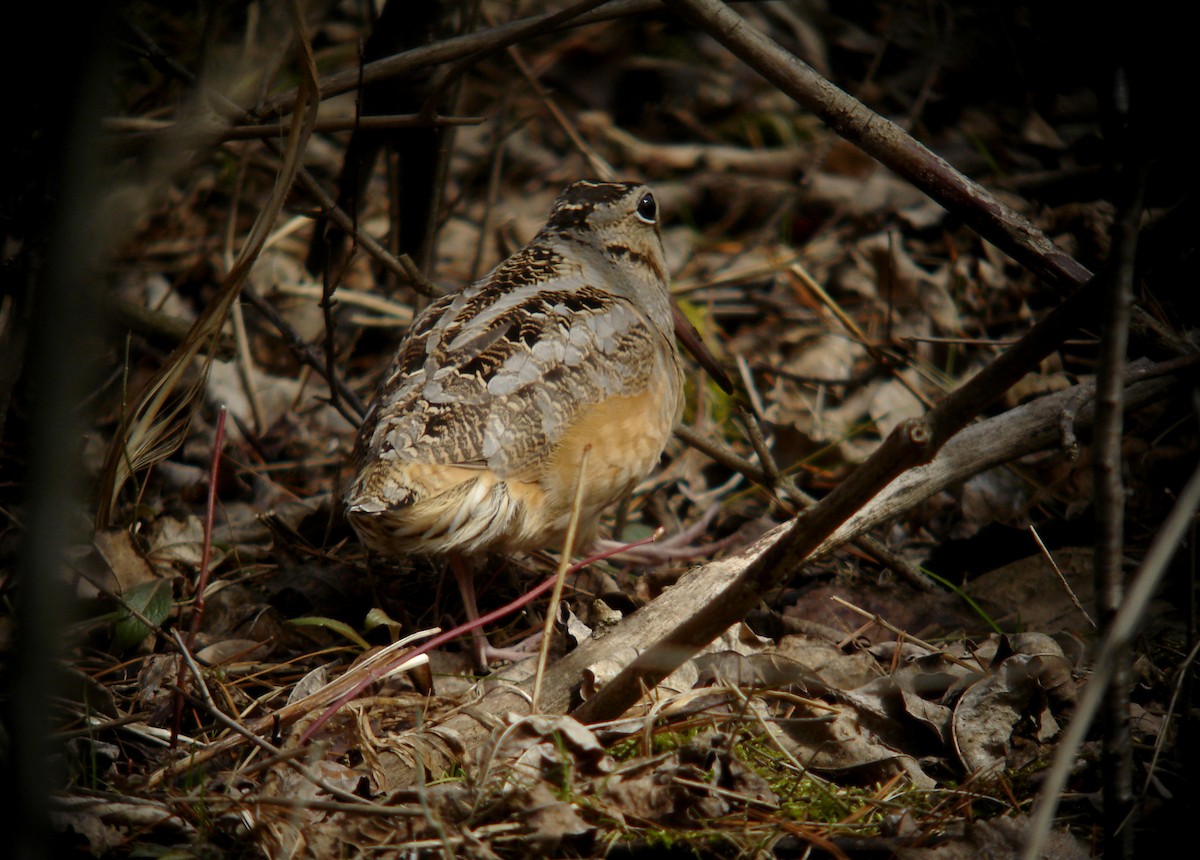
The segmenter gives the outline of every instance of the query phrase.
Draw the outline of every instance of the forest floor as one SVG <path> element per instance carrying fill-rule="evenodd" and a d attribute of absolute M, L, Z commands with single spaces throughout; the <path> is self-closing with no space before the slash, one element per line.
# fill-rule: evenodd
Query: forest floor
<path fill-rule="evenodd" d="M 1108 328 L 1092 302 L 1014 384 L 994 389 L 926 473 L 908 470 L 821 549 L 772 568 L 754 609 L 629 707 L 585 721 L 570 715 L 688 612 L 687 596 L 761 564 L 801 510 L 827 499 L 900 428 L 925 415 L 1062 305 L 1069 291 L 996 237 L 988 242 L 911 181 L 884 167 L 672 10 L 684 4 L 604 3 L 591 17 L 496 40 L 505 22 L 542 14 L 538 5 L 484 1 L 465 30 L 455 14 L 370 23 L 355 3 L 314 5 L 301 32 L 286 7 L 236 6 L 209 20 L 130 3 L 112 56 L 103 130 L 112 250 L 96 292 L 108 327 L 59 335 L 83 351 L 89 386 L 80 456 L 89 494 L 58 513 L 71 540 L 56 589 L 73 597 L 68 628 L 53 633 L 59 687 L 45 716 L 55 751 L 50 812 L 56 846 L 101 856 L 442 857 L 606 856 L 1017 857 L 1032 835 L 1042 787 L 1092 677 L 1104 613 L 1094 598 L 1101 488 L 1091 406 Z M 519 643 L 554 617 L 545 696 L 533 707 L 536 658 L 475 678 L 463 637 L 433 649 L 422 667 L 381 677 L 399 639 L 461 624 L 463 607 L 442 559 L 370 559 L 342 517 L 357 423 L 406 327 L 427 302 L 396 258 L 403 248 L 436 290 L 455 291 L 530 239 L 564 186 L 583 176 L 646 181 L 658 197 L 675 298 L 736 385 L 731 397 L 689 359 L 685 439 L 672 439 L 659 467 L 604 523 L 607 537 L 630 543 L 664 531 L 656 544 L 570 572 L 559 607 L 543 596 L 487 627 L 493 643 Z M 1121 237 L 1119 119 L 1108 100 L 1112 72 L 1053 15 L 969 6 L 768 3 L 731 6 L 762 32 L 945 159 L 1042 232 L 1082 270 L 1104 271 Z M 1196 321 L 1190 248 L 1140 263 L 1124 422 L 1115 436 L 1126 503 L 1117 569 L 1132 580 L 1180 499 L 1197 460 L 1190 331 Z M 1124 636 L 1133 792 L 1128 826 L 1140 853 L 1160 844 L 1192 808 L 1186 723 L 1195 717 L 1195 540 L 1191 531 Z M 21 678 L 19 548 L 24 537 L 35 388 L 7 390 L 0 627 L 6 679 Z M 1104 749 L 1096 727 L 1070 750 L 1043 857 L 1096 857 L 1105 843 Z M 559 547 L 489 561 L 476 582 L 484 612 L 509 603 L 556 572 Z M 375 247 L 314 219 L 329 209 L 298 171 L 334 197 L 357 145 L 383 147 L 342 202 Z M 1160 180 L 1146 191 L 1144 223 L 1165 222 L 1185 191 Z M 420 114 L 428 103 L 440 119 L 364 133 L 362 116 Z M 310 69 L 320 87 L 320 113 L 289 113 Z M 360 55 L 409 61 L 363 76 Z M 485 34 L 465 48 L 454 33 Z"/>

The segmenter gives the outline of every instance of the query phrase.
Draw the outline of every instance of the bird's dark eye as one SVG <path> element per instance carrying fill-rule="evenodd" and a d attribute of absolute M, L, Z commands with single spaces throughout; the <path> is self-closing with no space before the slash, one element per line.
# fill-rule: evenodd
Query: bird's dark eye
<path fill-rule="evenodd" d="M 646 193 L 639 202 L 636 211 L 638 218 L 645 223 L 652 224 L 656 222 L 657 218 L 657 204 L 654 196 L 650 193 Z"/>

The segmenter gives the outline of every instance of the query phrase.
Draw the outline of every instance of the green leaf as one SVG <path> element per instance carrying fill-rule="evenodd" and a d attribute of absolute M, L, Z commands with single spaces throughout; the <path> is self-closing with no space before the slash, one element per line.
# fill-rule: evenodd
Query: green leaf
<path fill-rule="evenodd" d="M 327 617 L 308 616 L 289 620 L 289 623 L 298 626 L 313 626 L 326 628 L 339 634 L 353 642 L 364 650 L 371 649 L 370 644 L 364 639 L 351 627 L 343 622 Z"/>
<path fill-rule="evenodd" d="M 118 619 L 114 629 L 113 648 L 118 653 L 123 653 L 144 640 L 159 625 L 168 617 L 172 606 L 172 593 L 170 585 L 166 580 L 155 580 L 137 585 L 123 595 L 125 605 L 118 612 Z M 139 618 L 133 615 L 129 608 L 139 613 L 155 626 L 150 628 Z"/>

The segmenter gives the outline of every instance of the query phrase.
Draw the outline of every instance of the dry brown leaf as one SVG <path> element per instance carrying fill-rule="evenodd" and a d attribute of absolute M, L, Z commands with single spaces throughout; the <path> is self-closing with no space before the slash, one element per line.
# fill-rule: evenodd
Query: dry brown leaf
<path fill-rule="evenodd" d="M 880 439 L 884 438 L 897 426 L 908 419 L 922 416 L 926 410 L 924 405 L 912 392 L 913 387 L 919 388 L 918 374 L 913 369 L 905 369 L 898 375 L 904 379 L 893 378 L 871 387 L 867 411 L 875 425 Z"/>
<path fill-rule="evenodd" d="M 838 705 L 832 715 L 828 711 L 800 706 L 796 715 L 783 726 L 782 736 L 791 755 L 819 772 L 840 774 L 845 777 L 866 782 L 879 781 L 901 773 L 917 788 L 932 788 L 937 782 L 925 772 L 915 758 L 887 744 L 865 726 L 858 710 L 866 704 L 866 696 L 856 702 Z"/>
<path fill-rule="evenodd" d="M 69 830 L 76 832 L 85 838 L 93 856 L 103 856 L 114 850 L 126 846 L 131 836 L 137 835 L 144 838 L 148 833 L 160 829 L 168 830 L 162 837 L 187 841 L 195 835 L 194 828 L 175 814 L 168 806 L 148 799 L 132 798 L 117 800 L 102 800 L 87 796 L 61 796 L 56 798 L 49 816 L 55 828 L 62 832 Z"/>
<path fill-rule="evenodd" d="M 157 580 L 159 576 L 134 544 L 130 532 L 123 529 L 97 532 L 93 539 L 94 545 L 106 564 L 113 577 L 115 584 L 113 591 L 123 594 L 135 586 Z"/>
<path fill-rule="evenodd" d="M 1073 602 L 1044 556 L 1037 554 L 1016 561 L 983 575 L 968 583 L 965 589 L 998 624 L 1007 627 L 1018 624 L 1024 629 L 1050 633 L 1069 632 L 1088 633 L 1092 628 Z M 1054 549 L 1053 556 L 1073 592 L 1086 609 L 1094 616 L 1092 572 L 1094 549 L 1087 547 Z"/>
<path fill-rule="evenodd" d="M 155 564 L 178 564 L 194 570 L 200 566 L 204 536 L 203 520 L 198 516 L 193 515 L 182 519 L 171 517 L 160 517 L 156 519 L 148 535 L 148 558 Z"/>
<path fill-rule="evenodd" d="M 266 657 L 272 651 L 272 645 L 255 640 L 234 638 L 222 640 L 207 646 L 197 651 L 195 656 L 204 666 L 220 666 L 234 660 L 241 662 L 247 662 Z"/>
<path fill-rule="evenodd" d="M 1029 816 L 1019 815 L 968 824 L 961 836 L 950 839 L 934 847 L 902 848 L 897 854 L 898 860 L 978 860 L 983 857 L 992 860 L 1015 860 L 1022 856 L 1022 851 L 1028 838 Z M 1093 854 L 1072 835 L 1064 830 L 1052 831 L 1040 856 L 1057 860 L 1091 860 Z"/>
<path fill-rule="evenodd" d="M 745 655 L 760 653 L 771 645 L 770 640 L 758 636 L 744 622 L 734 625 L 672 673 L 658 685 L 655 698 L 686 692 L 694 688 L 699 680 L 710 655 L 727 653 Z M 610 653 L 607 658 L 585 668 L 581 696 L 585 701 L 637 657 L 637 652 L 630 650 Z"/>
<path fill-rule="evenodd" d="M 831 208 L 844 211 L 853 216 L 866 216 L 881 210 L 892 211 L 919 204 L 924 196 L 911 185 L 883 168 L 877 168 L 865 178 L 840 176 L 824 172 L 816 172 L 810 176 L 806 198 L 810 203 L 822 204 Z"/>
<path fill-rule="evenodd" d="M 1069 666 L 1059 647 L 1049 637 L 1029 635 L 1012 639 L 1013 646 L 1025 651 L 1008 656 L 988 675 L 966 689 L 954 708 L 953 728 L 954 746 L 963 765 L 971 774 L 986 774 L 997 770 L 1018 768 L 1044 752 L 1036 746 L 1019 749 L 1012 743 L 1018 724 L 1026 721 L 1034 726 L 1031 740 L 1044 744 L 1058 733 L 1059 727 L 1050 710 L 1045 690 L 1061 687 L 1069 676 Z"/>
<path fill-rule="evenodd" d="M 707 791 L 709 785 L 724 789 L 749 800 L 777 807 L 778 799 L 763 779 L 729 752 L 729 737 L 719 732 L 709 732 L 698 736 L 676 752 L 632 764 L 619 769 L 603 783 L 599 796 L 626 817 L 679 825 L 690 825 L 699 820 L 716 818 L 731 812 L 737 799 Z"/>
<path fill-rule="evenodd" d="M 591 834 L 596 828 L 583 819 L 574 805 L 557 797 L 545 783 L 539 782 L 532 786 L 526 797 L 522 798 L 519 818 L 529 829 L 528 849 L 533 855 L 550 856 L 562 851 L 563 842 Z"/>
<path fill-rule="evenodd" d="M 848 653 L 830 642 L 798 634 L 785 636 L 780 642 L 775 652 L 780 657 L 791 661 L 804 670 L 815 675 L 831 687 L 845 690 L 860 687 L 878 676 L 878 667 L 868 652 L 856 650 Z"/>
<path fill-rule="evenodd" d="M 962 334 L 962 322 L 957 306 L 949 291 L 951 280 L 950 265 L 943 265 L 932 271 L 922 268 L 910 256 L 901 237 L 882 232 L 859 240 L 855 248 L 873 267 L 879 295 L 898 308 L 905 314 L 914 313 L 917 320 L 922 323 L 927 319 L 933 323 L 939 333 L 949 335 Z M 902 333 L 922 334 L 926 333 L 916 330 Z M 916 305 L 912 310 L 907 309 L 909 304 Z"/>

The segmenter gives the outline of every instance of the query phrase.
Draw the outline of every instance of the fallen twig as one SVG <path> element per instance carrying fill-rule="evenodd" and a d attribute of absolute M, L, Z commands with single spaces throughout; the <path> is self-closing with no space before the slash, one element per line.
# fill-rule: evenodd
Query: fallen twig
<path fill-rule="evenodd" d="M 812 552 L 810 559 L 822 558 L 855 537 L 891 519 L 933 495 L 976 474 L 1025 455 L 1059 445 L 1058 416 L 1065 405 L 1094 386 L 1084 385 L 1049 395 L 970 426 L 948 441 L 930 463 L 906 471 L 846 522 Z M 731 583 L 758 562 L 797 525 L 793 522 L 777 527 L 738 554 L 695 567 L 653 601 L 620 621 L 600 640 L 588 640 L 555 662 L 543 680 L 542 712 L 569 711 L 587 669 L 615 650 L 644 652 L 663 640 L 663 632 L 724 598 Z M 480 722 L 486 716 L 528 712 L 531 668 L 524 662 L 495 673 L 486 680 L 487 692 L 470 714 L 455 715 L 428 730 L 432 739 L 446 734 L 469 747 L 482 741 L 491 727 Z M 1139 361 L 1127 375 L 1126 409 L 1134 409 L 1162 400 L 1194 374 L 1196 359 L 1181 359 L 1156 365 Z M 412 763 L 398 759 L 388 765 L 388 786 L 394 789 L 405 785 L 412 779 Z M 1093 405 L 1089 402 L 1078 411 L 1079 427 L 1086 428 L 1093 419 Z M 439 766 L 450 767 L 456 760 L 447 755 Z M 440 764 L 429 759 L 423 765 L 436 771 Z"/>

